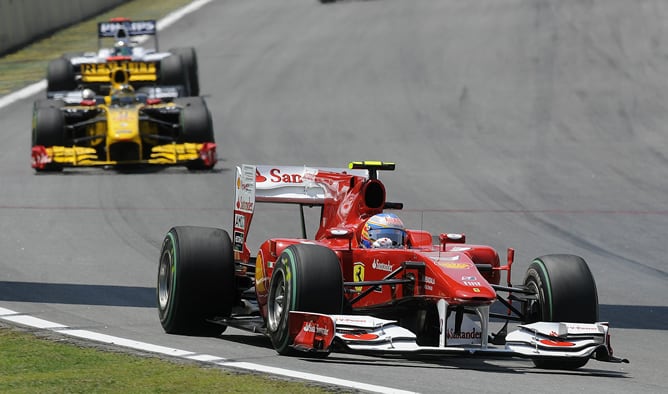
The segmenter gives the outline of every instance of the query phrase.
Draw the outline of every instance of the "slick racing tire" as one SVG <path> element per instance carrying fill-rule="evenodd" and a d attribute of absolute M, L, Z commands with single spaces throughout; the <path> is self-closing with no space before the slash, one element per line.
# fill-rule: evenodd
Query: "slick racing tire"
<path fill-rule="evenodd" d="M 173 48 L 168 52 L 181 57 L 184 66 L 187 74 L 189 86 L 189 96 L 199 96 L 199 87 L 198 66 L 196 52 L 193 47 L 186 47 L 182 48 Z"/>
<path fill-rule="evenodd" d="M 194 143 L 215 142 L 214 137 L 212 117 L 206 103 L 202 97 L 188 97 L 174 99 L 174 103 L 182 107 L 180 118 L 181 130 L 176 142 L 183 143 L 189 142 Z M 200 159 L 186 165 L 189 170 L 204 170 L 211 169 L 212 166 L 207 167 Z"/>
<path fill-rule="evenodd" d="M 200 97 L 189 97 L 187 98 L 178 98 L 174 100 L 174 103 L 182 107 L 180 114 L 180 124 L 182 129 L 180 134 L 177 139 L 178 143 L 191 142 L 197 143 L 210 142 L 215 142 L 214 137 L 212 117 L 204 99 Z"/>
<path fill-rule="evenodd" d="M 273 269 L 268 296 L 267 327 L 273 346 L 280 355 L 292 355 L 294 351 L 291 346 L 294 339 L 289 333 L 288 320 L 290 311 L 313 312 L 327 314 L 340 314 L 343 307 L 343 279 L 339 260 L 335 253 L 328 248 L 319 245 L 305 244 L 296 244 L 288 247 L 280 255 Z"/>
<path fill-rule="evenodd" d="M 65 120 L 63 114 L 60 109 L 65 105 L 61 101 L 53 100 L 39 100 L 34 104 L 33 115 L 32 140 L 32 146 L 37 146 L 39 145 L 47 147 L 56 146 L 65 146 Z M 42 169 L 36 169 L 36 171 L 42 172 L 61 171 L 63 167 L 57 164 L 49 163 Z"/>
<path fill-rule="evenodd" d="M 595 323 L 598 319 L 598 301 L 597 290 L 594 278 L 585 261 L 580 256 L 561 254 L 544 256 L 534 259 L 527 269 L 524 281 L 525 287 L 535 292 L 538 300 L 531 302 L 527 302 L 524 306 L 525 323 L 540 321 L 553 322 L 566 322 Z M 576 369 L 585 365 L 589 358 L 582 358 L 571 360 L 556 359 L 552 360 L 533 360 L 537 367 L 549 369 Z"/>
<path fill-rule="evenodd" d="M 71 91 L 76 89 L 76 85 L 74 69 L 69 60 L 63 57 L 49 61 L 47 68 L 47 91 Z"/>
<path fill-rule="evenodd" d="M 35 111 L 39 108 L 49 107 L 56 108 L 62 108 L 66 105 L 64 101 L 60 100 L 48 99 L 39 99 L 34 102 L 33 107 L 33 111 Z"/>
<path fill-rule="evenodd" d="M 160 321 L 164 331 L 170 334 L 213 336 L 221 334 L 225 330 L 226 326 L 210 322 L 206 319 L 229 317 L 236 300 L 235 271 L 232 246 L 228 233 L 221 229 L 198 227 L 174 227 L 167 234 L 161 247 L 157 283 L 157 301 Z"/>
<path fill-rule="evenodd" d="M 164 86 L 177 86 L 181 88 L 181 96 L 190 96 L 190 86 L 186 67 L 181 56 L 175 55 L 170 55 L 160 60 L 160 66 L 159 83 Z"/>

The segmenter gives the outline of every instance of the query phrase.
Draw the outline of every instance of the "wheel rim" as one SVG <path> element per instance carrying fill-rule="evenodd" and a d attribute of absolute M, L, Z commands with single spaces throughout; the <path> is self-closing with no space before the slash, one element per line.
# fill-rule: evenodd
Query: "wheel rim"
<path fill-rule="evenodd" d="M 160 261 L 158 279 L 158 296 L 159 306 L 161 310 L 165 310 L 169 304 L 172 287 L 172 276 L 173 262 L 171 250 L 168 249 L 163 251 Z"/>
<path fill-rule="evenodd" d="M 527 288 L 534 291 L 537 298 L 536 300 L 527 301 L 525 311 L 525 320 L 530 323 L 532 322 L 541 321 L 542 318 L 541 296 L 537 285 L 533 281 L 529 281 L 526 285 Z"/>
<path fill-rule="evenodd" d="M 286 286 L 285 277 L 282 271 L 274 272 L 272 279 L 272 283 L 270 291 L 270 295 L 274 294 L 270 299 L 268 307 L 268 324 L 270 331 L 276 331 L 278 328 L 285 309 L 286 293 Z"/>

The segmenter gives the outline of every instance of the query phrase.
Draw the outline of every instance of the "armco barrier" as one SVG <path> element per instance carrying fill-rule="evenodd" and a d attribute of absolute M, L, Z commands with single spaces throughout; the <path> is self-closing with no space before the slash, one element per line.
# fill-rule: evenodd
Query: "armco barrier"
<path fill-rule="evenodd" d="M 0 0 L 0 55 L 20 47 L 38 38 L 56 30 L 99 14 L 130 0 Z"/>

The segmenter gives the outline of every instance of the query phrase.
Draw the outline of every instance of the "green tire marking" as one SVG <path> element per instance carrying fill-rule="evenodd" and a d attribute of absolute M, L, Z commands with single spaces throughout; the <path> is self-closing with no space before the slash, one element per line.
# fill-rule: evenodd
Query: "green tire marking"
<path fill-rule="evenodd" d="M 292 311 L 296 308 L 296 280 L 295 276 L 296 272 L 292 272 L 289 265 L 285 264 L 286 274 L 286 279 L 290 281 L 291 285 L 291 299 L 290 305 Z M 285 249 L 284 252 L 289 255 L 289 261 L 294 263 L 296 259 L 293 251 L 289 249 Z"/>
<path fill-rule="evenodd" d="M 283 261 L 285 268 L 285 280 L 290 282 L 290 289 L 291 296 L 290 303 L 290 310 L 295 310 L 296 300 L 296 282 L 295 273 L 291 272 L 290 265 L 285 263 L 285 261 Z M 292 262 L 294 265 L 295 256 L 292 250 L 287 247 L 284 251 L 288 256 L 288 262 Z M 284 341 L 281 345 L 281 348 L 285 348 L 290 340 L 289 332 L 285 337 Z M 284 308 L 284 312 L 289 314 L 289 309 L 287 312 Z M 288 329 L 286 326 L 286 330 Z M 285 318 L 288 319 L 288 317 Z"/>
<path fill-rule="evenodd" d="M 171 270 L 171 275 L 172 285 L 170 286 L 169 305 L 168 309 L 169 311 L 169 321 L 171 321 L 173 317 L 172 313 L 174 306 L 174 300 L 176 288 L 176 282 L 177 278 L 176 274 L 177 258 L 176 243 L 175 236 L 171 230 L 167 235 L 171 242 L 172 259 Z"/>
<path fill-rule="evenodd" d="M 553 321 L 553 300 L 552 296 L 551 283 L 549 277 L 548 271 L 543 261 L 539 259 L 535 259 L 533 262 L 537 264 L 543 272 L 546 280 L 544 286 L 547 290 L 547 294 L 549 307 L 549 321 Z"/>

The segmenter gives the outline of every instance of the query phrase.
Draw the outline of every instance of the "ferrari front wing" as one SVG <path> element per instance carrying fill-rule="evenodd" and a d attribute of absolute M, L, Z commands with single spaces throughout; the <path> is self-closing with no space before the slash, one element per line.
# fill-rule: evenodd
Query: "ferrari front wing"
<path fill-rule="evenodd" d="M 444 346 L 420 346 L 414 333 L 407 329 L 398 325 L 396 321 L 381 319 L 369 316 L 347 315 L 329 315 L 301 312 L 290 312 L 290 333 L 295 338 L 293 348 L 308 352 L 328 352 L 336 345 L 346 352 L 367 354 L 434 355 L 478 355 L 516 357 L 535 359 L 553 359 L 558 358 L 569 359 L 593 358 L 606 362 L 628 362 L 628 360 L 614 357 L 610 343 L 609 326 L 605 323 L 595 323 L 591 324 L 579 323 L 541 322 L 519 325 L 517 330 L 509 333 L 504 346 L 491 344 L 486 340 L 474 343 L 449 346 L 446 341 Z M 443 336 L 448 335 L 442 331 Z"/>

